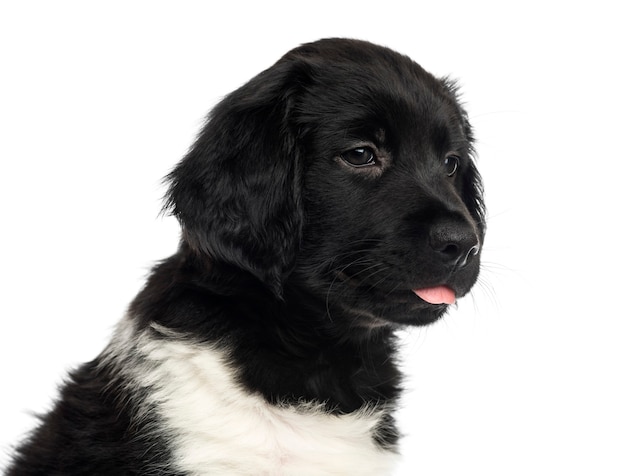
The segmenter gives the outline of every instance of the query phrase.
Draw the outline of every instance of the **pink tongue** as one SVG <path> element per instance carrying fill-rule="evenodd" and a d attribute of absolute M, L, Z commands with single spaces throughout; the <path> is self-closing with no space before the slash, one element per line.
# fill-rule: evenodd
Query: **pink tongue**
<path fill-rule="evenodd" d="M 455 294 L 453 290 L 446 286 L 441 285 L 428 288 L 413 290 L 415 294 L 425 301 L 432 304 L 454 304 L 456 299 Z"/>

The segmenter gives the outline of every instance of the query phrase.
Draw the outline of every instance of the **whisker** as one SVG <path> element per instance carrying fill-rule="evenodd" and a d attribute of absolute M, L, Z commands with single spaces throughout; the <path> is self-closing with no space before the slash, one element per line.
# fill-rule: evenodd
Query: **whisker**
<path fill-rule="evenodd" d="M 373 289 L 377 288 L 385 281 L 390 278 L 393 274 L 391 271 L 384 276 L 369 287 L 370 290 Z M 387 293 L 386 296 L 387 296 L 392 293 L 397 289 L 398 285 L 395 285 L 392 290 Z M 379 271 L 389 271 L 389 267 L 385 265 L 385 269 Z"/>
<path fill-rule="evenodd" d="M 360 256 L 342 266 L 331 269 L 331 273 L 334 274 L 333 278 L 327 290 L 325 299 L 326 309 L 326 313 L 330 320 L 333 321 L 330 309 L 331 296 L 332 297 L 336 298 L 342 294 L 341 288 L 335 295 L 334 293 L 338 283 L 344 283 L 340 281 L 340 277 L 349 267 L 357 265 L 368 265 L 349 277 L 354 278 L 358 276 L 362 276 L 364 273 L 368 273 L 364 279 L 368 279 L 385 270 L 379 268 L 385 266 L 384 264 L 375 262 L 368 256 Z M 344 257 L 353 254 L 362 254 L 362 250 L 352 250 L 351 252 L 347 252 L 342 254 Z M 360 240 L 363 241 L 381 241 L 379 240 Z"/>

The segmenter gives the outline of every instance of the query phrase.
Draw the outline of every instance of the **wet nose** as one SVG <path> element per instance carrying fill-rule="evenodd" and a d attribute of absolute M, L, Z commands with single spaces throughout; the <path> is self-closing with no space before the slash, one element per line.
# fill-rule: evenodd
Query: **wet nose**
<path fill-rule="evenodd" d="M 443 219 L 438 221 L 431 226 L 429 239 L 431 248 L 436 252 L 440 260 L 446 264 L 451 266 L 460 267 L 465 266 L 473 257 L 477 255 L 480 249 L 479 239 L 474 228 L 467 221 L 460 219 Z"/>

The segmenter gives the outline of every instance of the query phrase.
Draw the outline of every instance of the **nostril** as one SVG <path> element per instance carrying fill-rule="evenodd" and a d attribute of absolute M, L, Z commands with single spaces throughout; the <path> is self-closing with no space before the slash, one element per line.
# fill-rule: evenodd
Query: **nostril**
<path fill-rule="evenodd" d="M 442 249 L 438 250 L 441 253 L 445 255 L 449 256 L 455 260 L 458 255 L 459 257 L 459 247 L 455 244 L 451 243 L 447 243 Z"/>
<path fill-rule="evenodd" d="M 462 261 L 458 260 L 457 261 L 458 266 L 461 267 L 465 266 L 471 259 L 479 253 L 480 247 L 477 245 L 475 245 L 470 248 Z"/>
<path fill-rule="evenodd" d="M 430 235 L 430 244 L 432 249 L 437 253 L 438 259 L 449 265 L 457 267 L 463 267 L 475 256 L 479 253 L 480 248 L 478 238 L 472 226 L 468 222 L 457 220 L 442 220 L 431 226 Z"/>
<path fill-rule="evenodd" d="M 468 249 L 456 244 L 448 244 L 441 249 L 437 250 L 444 261 L 447 261 L 455 266 L 462 267 L 466 265 L 470 259 L 478 253 L 479 249 L 477 245 L 473 246 Z"/>
<path fill-rule="evenodd" d="M 445 249 L 440 252 L 449 258 L 447 258 L 449 262 L 454 264 L 454 266 L 459 267 L 464 267 L 473 257 L 477 255 L 479 251 L 479 245 L 474 245 L 468 248 L 454 244 L 449 244 Z"/>

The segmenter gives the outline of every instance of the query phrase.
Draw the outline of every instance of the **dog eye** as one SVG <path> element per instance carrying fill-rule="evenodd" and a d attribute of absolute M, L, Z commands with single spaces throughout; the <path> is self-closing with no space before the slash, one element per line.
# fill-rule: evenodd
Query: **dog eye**
<path fill-rule="evenodd" d="M 450 155 L 445 158 L 444 163 L 445 170 L 448 177 L 452 177 L 456 172 L 458 168 L 460 160 L 458 156 L 452 155 Z"/>
<path fill-rule="evenodd" d="M 360 147 L 345 152 L 340 156 L 345 162 L 354 167 L 364 167 L 374 165 L 376 162 L 376 156 L 373 150 L 369 147 Z"/>

